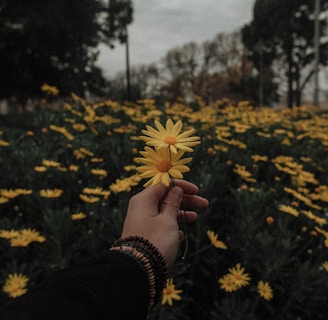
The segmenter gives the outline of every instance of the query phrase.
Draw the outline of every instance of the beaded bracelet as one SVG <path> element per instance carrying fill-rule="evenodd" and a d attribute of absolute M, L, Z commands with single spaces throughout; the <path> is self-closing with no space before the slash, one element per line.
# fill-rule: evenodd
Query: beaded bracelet
<path fill-rule="evenodd" d="M 121 238 L 114 242 L 110 248 L 110 250 L 119 250 L 130 253 L 140 261 L 144 268 L 148 278 L 149 282 L 149 291 L 150 295 L 149 302 L 149 311 L 153 306 L 159 299 L 161 295 L 167 279 L 168 275 L 168 268 L 165 260 L 156 247 L 151 243 L 147 240 L 141 237 L 137 236 L 129 236 L 131 237 Z"/>

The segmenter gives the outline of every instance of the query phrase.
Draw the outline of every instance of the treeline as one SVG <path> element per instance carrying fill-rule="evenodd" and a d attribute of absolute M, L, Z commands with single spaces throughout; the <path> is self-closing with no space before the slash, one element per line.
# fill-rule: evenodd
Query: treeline
<path fill-rule="evenodd" d="M 187 97 L 195 94 L 203 97 L 207 102 L 224 97 L 250 100 L 254 104 L 269 105 L 284 99 L 288 106 L 301 105 L 305 90 L 314 92 L 313 81 L 316 65 L 319 69 L 328 64 L 327 10 L 328 6 L 328 0 L 313 1 L 303 0 L 256 0 L 254 4 L 252 21 L 237 31 L 229 34 L 219 33 L 213 39 L 200 44 L 192 42 L 172 49 L 156 64 L 133 67 L 130 74 L 131 89 L 133 98 L 157 97 L 174 100 L 178 97 Z M 126 73 L 121 73 L 111 82 L 110 93 L 118 99 L 126 98 Z M 317 40 L 315 36 L 315 28 L 317 22 Z"/>
<path fill-rule="evenodd" d="M 229 34 L 219 33 L 213 38 L 201 44 L 191 42 L 172 49 L 157 63 L 129 68 L 130 72 L 118 74 L 110 81 L 105 79 L 101 70 L 96 64 L 99 52 L 99 44 L 103 43 L 113 48 L 117 43 L 128 44 L 127 26 L 133 22 L 133 0 L 64 0 L 50 1 L 0 0 L 0 36 L 2 40 L 0 44 L 0 99 L 13 99 L 24 105 L 28 98 L 38 98 L 40 94 L 40 86 L 45 83 L 49 83 L 60 88 L 60 95 L 65 96 L 73 92 L 83 97 L 87 94 L 93 97 L 105 97 L 120 100 L 134 100 L 142 98 L 156 98 L 158 102 L 166 100 L 175 100 L 179 97 L 188 98 L 198 94 L 208 103 L 219 98 L 244 99 L 250 100 L 254 105 L 266 105 L 274 103 L 286 96 L 285 100 L 289 107 L 301 104 L 305 90 L 310 87 L 311 82 L 318 69 L 328 64 L 328 52 L 327 21 L 328 0 L 255 0 L 252 21 L 237 31 Z"/>
<path fill-rule="evenodd" d="M 179 47 L 174 48 L 168 51 L 164 57 L 156 64 L 133 66 L 130 71 L 131 93 L 133 99 L 148 98 L 154 98 L 160 101 L 165 100 L 174 101 L 181 97 L 193 99 L 194 94 L 200 96 L 208 103 L 224 97 L 234 99 L 258 99 L 258 87 L 256 78 L 253 74 L 253 65 L 246 55 L 242 40 L 240 30 L 229 34 L 223 33 L 219 33 L 213 39 L 200 44 L 193 42 L 187 43 Z M 113 97 L 118 100 L 124 100 L 126 96 L 126 73 L 122 72 L 117 74 L 110 83 L 110 92 Z M 267 91 L 276 89 L 274 83 L 270 83 L 271 88 L 265 88 Z"/>
<path fill-rule="evenodd" d="M 45 0 L 41 1 L 37 0 L 0 0 L 0 99 L 15 100 L 24 105 L 28 99 L 40 96 L 40 88 L 45 82 L 58 86 L 61 95 L 65 96 L 73 92 L 83 96 L 86 91 L 96 95 L 104 95 L 107 91 L 107 83 L 103 76 L 102 71 L 95 63 L 99 54 L 98 49 L 100 42 L 111 47 L 118 43 L 126 42 L 126 28 L 132 22 L 133 14 L 132 0 Z"/>

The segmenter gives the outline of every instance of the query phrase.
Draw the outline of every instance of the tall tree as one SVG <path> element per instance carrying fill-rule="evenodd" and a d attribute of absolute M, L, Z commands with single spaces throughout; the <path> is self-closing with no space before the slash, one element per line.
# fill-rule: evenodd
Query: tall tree
<path fill-rule="evenodd" d="M 253 20 L 242 29 L 243 41 L 249 53 L 249 57 L 254 63 L 260 74 L 267 68 L 272 66 L 275 60 L 282 59 L 286 66 L 286 75 L 288 82 L 288 95 L 287 102 L 289 107 L 301 104 L 301 99 L 302 91 L 314 71 L 311 66 L 314 58 L 314 1 L 302 0 L 256 0 L 253 12 Z M 327 64 L 327 50 L 322 49 L 325 54 L 321 54 L 321 64 Z M 328 6 L 328 0 L 322 0 L 322 10 L 326 10 Z M 326 21 L 321 19 L 321 30 L 326 29 Z M 327 47 L 327 43 L 322 43 L 322 47 Z M 307 71 L 306 75 L 303 74 Z"/>
<path fill-rule="evenodd" d="M 86 90 L 99 94 L 105 83 L 101 70 L 94 65 L 98 54 L 98 45 L 100 41 L 108 43 L 119 38 L 117 31 L 120 27 L 115 25 L 116 33 L 110 32 L 108 24 L 105 28 L 103 23 L 110 15 L 113 20 L 114 14 L 108 12 L 108 2 L 100 0 L 45 0 L 41 2 L 37 0 L 26 1 L 22 0 L 0 0 L 0 36 L 2 40 L 0 44 L 0 72 L 2 76 L 0 82 L 0 98 L 8 98 L 15 97 L 23 103 L 29 97 L 38 96 L 40 86 L 45 82 L 58 86 L 63 94 L 67 94 L 73 91 L 82 96 Z"/>

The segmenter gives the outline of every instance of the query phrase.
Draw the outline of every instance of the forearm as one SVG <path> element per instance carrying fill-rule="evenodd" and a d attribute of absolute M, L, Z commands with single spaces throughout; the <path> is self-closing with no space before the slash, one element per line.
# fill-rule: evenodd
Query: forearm
<path fill-rule="evenodd" d="M 52 278 L 23 296 L 12 301 L 0 309 L 1 319 L 6 320 L 17 319 L 28 320 L 77 319 L 81 320 L 85 319 L 145 319 L 148 311 L 149 303 L 149 282 L 145 271 L 141 263 L 135 257 L 120 251 L 111 251 L 92 261 L 76 268 L 61 272 Z"/>

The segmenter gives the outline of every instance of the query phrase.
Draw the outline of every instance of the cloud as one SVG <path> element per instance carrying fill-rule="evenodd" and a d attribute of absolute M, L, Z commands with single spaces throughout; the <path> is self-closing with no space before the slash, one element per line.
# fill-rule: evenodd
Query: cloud
<path fill-rule="evenodd" d="M 254 0 L 177 0 L 173 1 L 151 0 L 134 0 L 134 21 L 129 27 L 130 49 L 130 59 L 131 65 L 140 64 L 147 64 L 160 61 L 170 49 L 180 46 L 192 41 L 199 43 L 212 39 L 218 32 L 231 32 L 238 29 L 251 20 L 252 10 Z M 98 63 L 104 70 L 106 76 L 114 76 L 116 72 L 125 69 L 125 51 L 124 46 L 117 46 L 114 50 L 110 50 L 102 46 L 101 54 Z"/>

